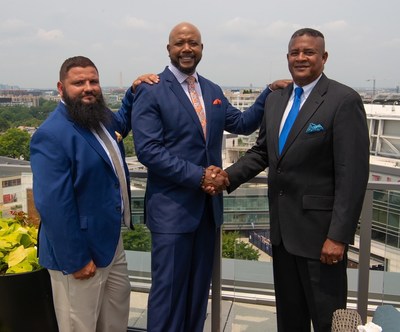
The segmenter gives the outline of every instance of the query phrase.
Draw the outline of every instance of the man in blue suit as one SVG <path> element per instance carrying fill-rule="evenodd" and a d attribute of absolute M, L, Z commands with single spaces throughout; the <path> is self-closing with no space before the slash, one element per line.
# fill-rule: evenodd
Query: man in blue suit
<path fill-rule="evenodd" d="M 57 87 L 62 99 L 55 110 L 33 135 L 31 142 L 31 165 L 33 173 L 33 188 L 35 204 L 41 218 L 41 226 L 39 236 L 39 256 L 40 264 L 49 270 L 53 290 L 54 304 L 60 332 L 67 331 L 92 332 L 96 331 L 113 332 L 126 331 L 128 322 L 130 301 L 130 284 L 127 271 L 127 265 L 121 239 L 121 220 L 130 226 L 129 200 L 129 176 L 122 139 L 132 130 L 130 121 L 133 97 L 131 87 L 126 93 L 119 111 L 115 114 L 106 107 L 101 90 L 97 68 L 91 60 L 85 57 L 77 56 L 66 60 L 60 68 L 60 78 Z"/>
<path fill-rule="evenodd" d="M 231 105 L 225 97 L 220 87 L 196 73 L 196 68 L 201 59 L 203 46 L 199 30 L 190 23 L 180 23 L 171 30 L 167 47 L 171 63 L 160 75 L 160 83 L 153 85 L 142 84 L 137 88 L 132 116 L 132 127 L 137 155 L 140 162 L 148 168 L 148 176 L 145 205 L 146 222 L 152 236 L 152 285 L 149 297 L 148 310 L 148 331 L 203 331 L 213 262 L 213 255 L 216 229 L 221 226 L 223 219 L 222 195 L 211 197 L 201 189 L 211 179 L 213 166 L 222 167 L 221 155 L 223 134 L 224 130 L 238 134 L 250 134 L 258 128 L 262 119 L 265 100 L 271 90 L 266 89 L 247 112 L 242 112 Z M 195 95 L 191 94 L 187 78 L 194 77 Z M 278 81 L 272 85 L 272 89 L 285 85 L 287 81 Z M 199 116 L 196 112 L 203 113 Z"/>

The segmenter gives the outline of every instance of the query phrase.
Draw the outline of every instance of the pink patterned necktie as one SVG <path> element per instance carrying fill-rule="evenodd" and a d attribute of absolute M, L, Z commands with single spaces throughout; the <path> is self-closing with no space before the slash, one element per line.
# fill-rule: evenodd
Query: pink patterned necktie
<path fill-rule="evenodd" d="M 205 112 L 200 101 L 199 95 L 197 93 L 195 89 L 195 77 L 191 76 L 190 76 L 185 80 L 188 84 L 188 89 L 192 103 L 197 114 L 199 118 L 203 131 L 205 138 L 206 136 L 206 117 Z"/>

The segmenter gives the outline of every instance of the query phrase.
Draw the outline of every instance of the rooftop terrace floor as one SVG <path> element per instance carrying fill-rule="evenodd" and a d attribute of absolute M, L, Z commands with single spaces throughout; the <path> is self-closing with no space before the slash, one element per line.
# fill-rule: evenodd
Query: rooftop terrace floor
<path fill-rule="evenodd" d="M 261 305 L 246 303 L 241 303 L 230 300 L 223 300 L 221 307 L 221 332 L 240 332 L 244 331 L 253 332 L 272 332 L 276 331 L 276 312 L 275 307 L 266 305 Z M 148 294 L 146 293 L 132 291 L 131 294 L 131 308 L 129 322 L 129 327 L 139 330 L 146 330 L 147 310 L 147 302 Z M 211 302 L 210 299 L 207 311 L 207 318 L 205 323 L 204 332 L 211 332 Z"/>

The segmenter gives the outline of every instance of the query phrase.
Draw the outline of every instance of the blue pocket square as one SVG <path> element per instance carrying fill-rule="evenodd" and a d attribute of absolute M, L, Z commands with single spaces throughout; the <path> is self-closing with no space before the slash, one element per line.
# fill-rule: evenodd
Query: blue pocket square
<path fill-rule="evenodd" d="M 307 134 L 309 134 L 317 132 L 323 131 L 325 130 L 323 126 L 320 124 L 318 124 L 310 123 L 306 131 Z"/>

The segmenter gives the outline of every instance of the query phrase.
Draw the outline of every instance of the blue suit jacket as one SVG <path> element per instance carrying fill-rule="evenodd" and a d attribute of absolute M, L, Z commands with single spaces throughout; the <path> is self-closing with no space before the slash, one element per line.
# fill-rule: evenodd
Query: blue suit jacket
<path fill-rule="evenodd" d="M 55 110 L 33 135 L 31 142 L 31 165 L 33 173 L 33 188 L 35 204 L 41 218 L 41 227 L 39 237 L 39 259 L 42 266 L 69 274 L 79 270 L 92 259 L 97 267 L 105 267 L 110 263 L 114 256 L 120 234 L 121 220 L 121 199 L 118 178 L 105 151 L 91 131 L 81 128 L 70 119 L 65 105 L 60 102 Z M 124 138 L 131 130 L 130 119 L 133 96 L 128 89 L 119 113 L 113 113 L 112 122 L 107 129 L 112 137 L 116 137 L 114 131 L 118 131 Z M 125 160 L 124 148 L 122 141 L 118 144 L 123 159 L 127 182 L 129 185 L 129 174 Z"/>
<path fill-rule="evenodd" d="M 222 166 L 221 156 L 223 131 L 239 134 L 250 134 L 258 128 L 262 119 L 265 100 L 270 90 L 266 89 L 258 98 L 255 104 L 247 112 L 242 112 L 232 106 L 224 96 L 220 87 L 199 75 L 199 80 L 204 100 L 207 122 L 207 136 L 205 140 L 200 122 L 191 102 L 180 84 L 170 70 L 166 68 L 160 75 L 160 83 L 152 85 L 142 84 L 137 88 L 135 96 L 132 117 L 132 127 L 138 160 L 148 168 L 148 178 L 146 196 L 146 221 L 150 231 L 162 233 L 182 233 L 194 231 L 198 225 L 204 210 L 206 194 L 201 190 L 200 185 L 204 167 L 211 165 Z M 223 221 L 223 214 L 222 195 L 212 197 L 214 219 L 217 226 L 221 225 Z"/>

